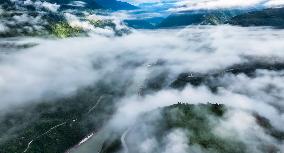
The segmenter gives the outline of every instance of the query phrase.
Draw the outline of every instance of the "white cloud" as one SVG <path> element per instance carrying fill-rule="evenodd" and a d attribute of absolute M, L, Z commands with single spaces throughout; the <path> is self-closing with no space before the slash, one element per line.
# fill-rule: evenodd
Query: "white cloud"
<path fill-rule="evenodd" d="M 157 140 L 153 138 L 148 138 L 150 139 L 147 139 L 141 143 L 140 147 L 139 145 L 139 151 L 140 149 L 141 153 L 148 153 L 153 152 L 155 148 L 156 148 L 158 144 Z"/>
<path fill-rule="evenodd" d="M 284 1 L 282 0 L 270 0 L 265 3 L 264 4 L 265 6 L 270 7 L 283 7 L 284 5 Z"/>
<path fill-rule="evenodd" d="M 37 47 L 33 48 L 9 56 L 2 60 L 0 67 L 1 74 L 0 78 L 1 82 L 0 94 L 2 98 L 2 106 L 32 100 L 39 98 L 46 93 L 55 92 L 59 89 L 64 93 L 68 93 L 82 86 L 88 85 L 99 76 L 94 74 L 103 74 L 106 72 L 116 70 L 123 70 L 117 75 L 129 74 L 129 70 L 122 67 L 126 61 L 143 61 L 145 64 L 131 70 L 131 73 L 137 74 L 137 83 L 132 87 L 140 88 L 137 84 L 143 84 L 145 79 L 152 73 L 151 69 L 157 61 L 166 61 L 162 67 L 157 67 L 157 71 L 167 69 L 171 71 L 171 78 L 181 72 L 187 71 L 200 72 L 209 72 L 216 69 L 220 69 L 246 61 L 243 56 L 272 57 L 284 58 L 283 48 L 284 50 L 284 31 L 280 30 L 242 28 L 226 26 L 218 27 L 189 27 L 183 30 L 134 31 L 132 34 L 120 37 L 107 37 L 94 34 L 89 38 L 78 38 L 63 40 L 36 40 L 41 44 Z M 105 58 L 104 62 L 105 68 L 102 72 L 92 69 L 92 62 L 96 61 L 98 57 Z M 121 59 L 115 58 L 126 54 L 132 55 Z M 166 96 L 171 98 L 171 94 L 166 92 Z M 238 105 L 242 104 L 241 100 Z M 226 33 L 221 32 L 226 30 Z M 145 66 L 150 64 L 150 67 Z M 31 95 L 27 97 L 24 95 Z"/>
<path fill-rule="evenodd" d="M 0 14 L 1 16 L 4 12 L 4 11 L 1 5 L 0 8 Z"/>
<path fill-rule="evenodd" d="M 175 11 L 193 10 L 204 9 L 217 9 L 224 8 L 241 7 L 246 7 L 253 6 L 259 4 L 260 0 L 208 0 L 190 0 L 186 0 L 184 1 L 178 2 L 177 5 L 178 6 L 176 10 Z M 173 9 L 175 9 L 174 7 Z"/>
<path fill-rule="evenodd" d="M 33 5 L 34 4 L 33 1 L 29 0 L 26 0 L 22 3 L 25 5 Z"/>
<path fill-rule="evenodd" d="M 15 24 L 18 23 L 28 23 L 34 25 L 39 24 L 42 20 L 41 21 L 41 16 L 39 15 L 40 16 L 36 16 L 34 17 L 27 14 L 23 14 L 21 15 L 14 15 L 13 18 L 15 20 Z"/>
<path fill-rule="evenodd" d="M 42 1 L 38 0 L 35 1 L 29 0 L 22 1 L 10 0 L 13 1 L 17 4 L 18 7 L 28 5 L 32 5 L 36 7 L 37 9 L 41 9 L 43 8 L 52 12 L 57 12 L 57 11 L 60 7 L 61 6 L 55 3 L 50 3 L 46 1 Z"/>
<path fill-rule="evenodd" d="M 248 132 L 258 139 L 251 139 L 246 143 L 252 146 L 259 146 L 258 141 L 281 145 L 270 136 L 264 133 L 260 127 L 254 132 L 254 123 L 252 113 L 255 112 L 268 119 L 276 129 L 281 130 L 284 124 L 284 115 L 279 109 L 283 109 L 283 100 L 284 84 L 282 71 L 276 71 L 258 70 L 253 79 L 243 74 L 235 75 L 225 75 L 214 81 L 220 84 L 218 92 L 214 93 L 205 85 L 194 87 L 189 85 L 183 90 L 165 89 L 142 97 L 137 95 L 138 91 L 153 74 L 167 70 L 171 81 L 173 81 L 177 74 L 188 71 L 209 73 L 212 71 L 248 61 L 247 57 L 263 57 L 262 61 L 276 59 L 282 60 L 284 56 L 284 30 L 260 28 L 245 28 L 229 26 L 194 26 L 178 30 L 133 31 L 131 34 L 119 37 L 107 36 L 94 34 L 88 38 L 76 38 L 61 40 L 50 40 L 42 39 L 30 40 L 37 42 L 38 46 L 7 55 L 1 56 L 0 73 L 0 86 L 1 110 L 14 105 L 19 105 L 34 101 L 39 101 L 43 98 L 53 98 L 73 94 L 78 89 L 90 85 L 95 85 L 97 81 L 114 82 L 124 84 L 127 79 L 131 79 L 125 97 L 117 100 L 118 110 L 109 125 L 119 130 L 123 130 L 134 123 L 140 115 L 161 107 L 168 106 L 180 102 L 184 102 L 194 104 L 211 102 L 224 104 L 235 109 L 238 113 L 232 113 L 229 118 L 222 123 L 220 128 L 227 130 L 229 134 L 231 130 L 237 133 Z M 180 141 L 176 135 L 169 135 L 168 140 L 175 140 L 178 144 L 180 151 L 187 150 L 185 141 Z M 165 61 L 162 65 L 154 65 L 158 61 Z M 98 63 L 101 68 L 94 68 Z M 145 142 L 144 147 L 150 143 Z M 194 148 L 198 150 L 198 147 L 189 146 Z M 241 133 L 236 135 L 241 137 Z"/>
<path fill-rule="evenodd" d="M 257 124 L 255 119 L 254 112 L 268 119 L 274 128 L 283 131 L 284 120 L 283 116 L 283 112 L 279 111 L 277 106 L 274 104 L 282 103 L 284 98 L 276 99 L 274 101 L 266 102 L 267 98 L 261 99 L 255 96 L 256 94 L 264 97 L 268 96 L 272 96 L 271 93 L 265 93 L 262 91 L 262 87 L 256 87 L 255 85 L 263 86 L 268 85 L 269 78 L 266 78 L 265 84 L 260 84 L 259 80 L 263 80 L 267 76 L 257 75 L 256 78 L 248 80 L 238 80 L 238 76 L 230 76 L 235 78 L 229 80 L 226 76 L 218 78 L 222 81 L 228 83 L 224 86 L 220 84 L 219 93 L 212 93 L 206 86 L 195 87 L 188 85 L 183 91 L 175 90 L 163 90 L 144 97 L 135 96 L 122 98 L 118 111 L 114 116 L 110 123 L 112 127 L 119 130 L 135 124 L 140 116 L 142 114 L 153 111 L 159 108 L 171 105 L 180 102 L 192 104 L 208 103 L 215 103 L 224 104 L 229 107 L 228 111 L 225 115 L 225 118 L 220 120 L 220 124 L 215 127 L 213 132 L 219 136 L 235 140 L 241 140 L 251 152 L 262 152 L 260 149 L 264 144 L 274 146 L 282 151 L 283 142 L 279 142 L 273 137 L 267 134 L 264 129 Z M 185 150 L 195 150 L 198 152 L 203 148 L 197 145 L 187 146 L 187 141 L 174 135 L 169 142 L 175 142 L 175 144 L 169 143 L 168 151 L 173 153 L 173 149 L 182 152 Z M 281 91 L 284 91 L 283 83 L 281 81 L 274 85 Z M 282 79 L 282 71 L 278 74 L 273 76 L 272 80 L 277 80 Z M 155 139 L 151 138 L 145 142 L 145 146 L 149 140 L 154 141 Z M 235 88 L 241 87 L 239 90 L 231 90 Z M 146 127 L 150 131 L 154 127 Z M 278 96 L 283 92 L 277 92 Z M 281 107 L 279 108 L 283 109 L 283 105 L 278 107 Z M 146 130 L 142 134 L 146 135 Z M 276 73 L 278 72 L 271 71 L 271 73 Z M 152 118 L 156 118 L 153 115 Z"/>
<path fill-rule="evenodd" d="M 3 32 L 7 31 L 8 27 L 7 28 L 4 24 L 0 23 L 0 33 Z"/>
<path fill-rule="evenodd" d="M 81 1 L 72 1 L 72 3 L 71 1 L 69 5 L 74 6 L 84 7 L 86 4 L 85 2 Z"/>
<path fill-rule="evenodd" d="M 283 151 L 283 142 L 280 142 L 271 136 L 267 134 L 263 128 L 258 125 L 254 117 L 250 113 L 238 110 L 233 110 L 226 114 L 227 118 L 224 120 L 222 120 L 220 124 L 214 129 L 214 133 L 224 138 L 230 138 L 228 139 L 236 138 L 245 144 L 246 144 L 247 150 L 250 152 L 267 152 L 260 149 L 265 147 L 268 146 L 272 146 L 276 148 L 281 152 Z"/>
<path fill-rule="evenodd" d="M 152 6 L 158 5 L 160 5 L 156 7 L 158 8 L 161 6 L 167 7 L 170 11 L 186 11 L 190 10 L 209 9 L 216 9 L 237 8 L 245 8 L 260 7 L 264 8 L 271 7 L 277 7 L 284 6 L 284 4 L 283 0 L 122 0 L 136 5 L 141 5 L 143 9 L 144 6 L 140 4 L 144 4 L 151 3 L 154 5 Z M 168 3 L 174 4 L 174 8 L 173 5 L 167 5 L 165 4 L 170 4 Z"/>
<path fill-rule="evenodd" d="M 283 6 L 284 4 L 283 0 L 238 0 L 183 0 L 176 3 L 177 8 L 171 8 L 168 10 L 175 11 L 186 11 L 191 10 L 210 9 L 217 9 L 236 8 L 254 8 L 260 7 L 264 8 L 271 7 L 276 7 Z"/>
<path fill-rule="evenodd" d="M 120 0 L 122 1 L 134 4 L 139 5 L 139 4 L 150 3 L 160 3 L 164 1 L 162 0 Z"/>
<path fill-rule="evenodd" d="M 88 55 L 87 51 L 80 53 L 78 49 L 80 48 L 79 43 L 75 44 L 70 48 L 57 42 L 52 42 L 46 39 L 45 42 L 40 41 L 41 45 L 32 49 L 9 56 L 2 60 L 0 67 L 0 89 L 2 98 L 1 99 L 1 110 L 8 106 L 15 105 L 41 98 L 47 94 L 58 95 L 65 95 L 76 91 L 77 88 L 81 86 L 90 84 L 95 78 L 90 61 L 85 61 L 84 58 Z M 69 40 L 70 42 L 75 42 L 78 40 Z M 69 76 L 68 79 L 65 77 Z"/>
<path fill-rule="evenodd" d="M 57 11 L 60 7 L 60 5 L 49 3 L 45 1 L 41 4 L 42 6 L 42 7 L 52 12 L 57 12 Z"/>
<path fill-rule="evenodd" d="M 64 13 L 64 15 L 69 25 L 74 28 L 79 28 L 85 30 L 94 30 L 94 26 L 92 25 L 87 21 L 80 21 L 78 17 L 70 13 Z"/>
<path fill-rule="evenodd" d="M 165 151 L 162 153 L 187 153 L 189 152 L 188 139 L 186 133 L 186 132 L 181 129 L 175 129 L 166 136 L 166 141 L 165 139 L 166 143 L 167 141 Z"/>

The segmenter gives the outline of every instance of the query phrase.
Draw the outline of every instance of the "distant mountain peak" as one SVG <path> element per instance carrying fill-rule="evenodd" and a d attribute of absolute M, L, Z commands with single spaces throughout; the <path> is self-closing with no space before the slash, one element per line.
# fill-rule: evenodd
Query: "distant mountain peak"
<path fill-rule="evenodd" d="M 126 2 L 124 2 L 116 0 L 95 0 L 96 2 L 97 3 L 103 7 L 107 9 L 116 10 L 132 10 L 137 9 L 139 8 Z"/>

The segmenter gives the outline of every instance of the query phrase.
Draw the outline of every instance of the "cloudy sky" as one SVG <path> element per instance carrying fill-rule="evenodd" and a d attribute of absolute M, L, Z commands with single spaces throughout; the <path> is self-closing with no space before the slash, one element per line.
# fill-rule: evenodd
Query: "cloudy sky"
<path fill-rule="evenodd" d="M 161 6 L 165 4 L 171 3 L 175 7 L 171 8 L 168 8 L 169 10 L 174 11 L 180 11 L 195 10 L 202 9 L 231 8 L 243 8 L 258 7 L 263 8 L 276 7 L 283 6 L 284 4 L 284 0 L 121 0 L 131 3 L 135 5 L 139 5 L 147 3 L 153 3 L 157 5 L 155 6 Z M 165 5 L 168 6 L 170 5 Z"/>

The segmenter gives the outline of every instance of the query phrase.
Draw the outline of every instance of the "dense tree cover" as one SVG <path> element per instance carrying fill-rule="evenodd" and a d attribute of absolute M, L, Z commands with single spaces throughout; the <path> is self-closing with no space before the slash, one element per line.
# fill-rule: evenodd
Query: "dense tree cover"
<path fill-rule="evenodd" d="M 203 104 L 197 105 L 183 104 L 179 103 L 179 104 L 174 105 L 167 108 L 163 111 L 163 116 L 165 116 L 165 120 L 167 131 L 177 128 L 181 128 L 187 130 L 188 132 L 189 145 L 197 144 L 201 146 L 206 149 L 211 150 L 211 152 L 226 153 L 230 152 L 231 153 L 242 153 L 246 152 L 245 145 L 240 141 L 234 138 L 228 139 L 222 138 L 221 136 L 214 134 L 213 129 L 218 123 L 218 119 L 222 118 L 226 110 L 225 105 L 213 104 Z M 179 112 L 174 114 L 177 116 L 173 117 L 174 110 Z M 212 119 L 217 122 L 211 122 Z"/>
<path fill-rule="evenodd" d="M 108 119 L 114 111 L 114 105 L 115 99 L 123 94 L 123 89 L 121 92 L 108 89 L 106 89 L 107 85 L 99 85 L 94 88 L 86 88 L 80 91 L 76 95 L 65 98 L 60 98 L 56 100 L 49 100 L 20 108 L 15 109 L 9 113 L 4 114 L 0 118 L 0 153 L 21 153 L 26 150 L 27 153 L 61 153 L 75 145 L 90 133 L 99 129 Z M 28 148 L 28 144 L 33 140 L 33 141 Z M 93 107 L 97 104 L 97 107 Z"/>
<path fill-rule="evenodd" d="M 83 12 L 91 14 L 95 14 L 99 12 L 105 12 L 105 10 L 112 10 L 110 6 L 114 5 L 117 7 L 121 5 L 121 10 L 123 7 L 132 6 L 131 4 L 118 2 L 115 0 L 113 0 L 111 4 L 104 7 L 100 6 L 96 1 L 92 0 L 85 0 L 81 7 L 71 3 L 77 2 L 73 0 L 64 1 L 66 0 L 52 0 L 44 1 L 51 3 L 48 5 L 58 5 L 57 11 L 52 11 L 44 7 L 39 6 L 43 4 L 36 4 L 37 1 L 34 0 L 29 3 L 25 3 L 22 1 L 16 1 L 4 0 L 0 2 L 0 15 L 1 26 L 6 27 L 0 31 L 0 37 L 8 37 L 31 36 L 41 36 L 48 37 L 53 36 L 61 38 L 79 36 L 85 35 L 92 29 L 85 29 L 79 26 L 77 27 L 72 26 L 66 18 L 65 13 L 70 13 L 74 15 L 78 18 L 76 22 L 82 21 L 90 24 L 90 26 L 101 28 L 105 28 L 108 27 L 114 30 L 117 35 L 121 35 L 128 32 L 126 29 L 117 29 L 116 24 L 111 20 L 106 20 L 102 19 L 94 20 L 87 19 Z M 5 11 L 1 11 L 2 9 Z"/>
<path fill-rule="evenodd" d="M 246 11 L 236 10 L 203 10 L 199 11 L 195 11 L 181 12 L 173 14 L 169 16 L 158 25 L 160 27 L 164 28 L 169 27 L 173 27 L 191 25 L 214 25 L 223 24 L 231 18 Z"/>
<path fill-rule="evenodd" d="M 20 153 L 26 150 L 29 153 L 36 153 L 40 151 L 44 153 L 60 153 L 65 151 L 76 144 L 90 133 L 99 130 L 108 120 L 115 111 L 115 105 L 116 99 L 123 96 L 128 83 L 121 83 L 110 82 L 106 83 L 102 82 L 94 87 L 90 87 L 80 90 L 76 95 L 69 97 L 48 100 L 17 109 L 0 117 L 0 153 Z M 151 123 L 153 126 L 160 127 L 155 134 L 157 138 L 161 140 L 162 136 L 174 129 L 179 128 L 185 129 L 189 132 L 188 138 L 190 138 L 189 145 L 197 144 L 205 148 L 221 152 L 245 152 L 246 148 L 240 141 L 222 138 L 211 132 L 213 128 L 223 116 L 227 109 L 224 105 L 212 104 L 203 104 L 195 105 L 178 103 L 174 105 L 156 110 L 161 112 L 162 118 Z M 202 77 L 202 80 L 184 80 L 180 77 L 172 84 L 166 84 L 167 80 L 167 70 L 152 76 L 145 83 L 145 87 L 141 88 L 140 95 L 143 96 L 159 90 L 168 86 L 175 88 L 183 87 L 189 83 L 193 85 L 200 85 L 200 83 L 205 83 L 213 90 L 218 87 L 218 83 L 212 82 L 211 77 L 219 77 L 224 73 L 217 73 L 211 76 Z M 231 71 L 225 73 L 232 73 L 236 74 L 243 73 L 252 77 L 255 71 L 260 68 L 281 70 L 284 66 L 280 63 L 258 64 L 238 66 L 238 69 L 230 69 Z M 277 130 L 271 126 L 268 120 L 261 116 L 255 114 L 256 120 L 266 131 L 266 133 L 280 140 L 284 139 L 284 133 Z M 120 134 L 118 133 L 104 143 L 103 152 L 108 153 L 117 151 L 121 149 Z M 151 112 L 143 114 L 137 125 L 147 122 L 147 118 L 151 118 Z M 180 82 L 178 86 L 174 85 L 176 81 Z M 98 103 L 97 108 L 93 108 Z M 187 76 L 182 74 L 180 76 Z"/>
<path fill-rule="evenodd" d="M 284 69 L 284 63 L 280 61 L 270 62 L 257 59 L 249 59 L 253 62 L 234 65 L 229 67 L 224 70 L 217 70 L 211 73 L 203 74 L 205 73 L 193 73 L 189 72 L 185 73 L 181 73 L 177 78 L 177 79 L 172 82 L 171 87 L 176 88 L 182 88 L 189 84 L 196 86 L 203 84 L 207 85 L 211 90 L 211 91 L 216 92 L 218 87 L 221 85 L 215 80 L 219 80 L 216 78 L 224 76 L 226 74 L 232 74 L 236 75 L 240 74 L 244 74 L 250 77 L 255 77 L 255 72 L 260 69 L 273 70 L 279 71 Z"/>
<path fill-rule="evenodd" d="M 239 15 L 234 17 L 230 20 L 228 22 L 229 24 L 245 26 L 272 26 L 278 28 L 284 28 L 284 8 L 269 8 L 271 9 L 266 9 L 258 11 L 251 12 Z"/>
<path fill-rule="evenodd" d="M 234 9 L 226 10 L 210 10 L 192 11 L 175 13 L 169 16 L 158 25 L 163 28 L 172 27 L 192 25 L 214 25 L 227 24 L 243 26 L 272 26 L 278 28 L 284 28 L 284 18 L 283 16 L 284 8 L 268 8 L 270 9 L 256 10 L 232 10 Z"/>
<path fill-rule="evenodd" d="M 223 116 L 227 109 L 224 105 L 214 104 L 200 104 L 196 105 L 179 103 L 174 105 L 156 110 L 156 111 L 147 113 L 141 116 L 141 117 L 135 125 L 135 126 L 128 135 L 130 135 L 141 132 L 140 130 L 143 128 L 142 124 L 151 125 L 156 128 L 154 133 L 151 133 L 151 137 L 155 137 L 160 143 L 158 147 L 163 145 L 163 137 L 175 129 L 182 129 L 187 131 L 187 137 L 189 140 L 189 145 L 199 145 L 213 152 L 224 153 L 242 153 L 246 152 L 246 148 L 244 144 L 240 141 L 233 138 L 231 139 L 225 139 L 213 133 L 212 129 L 215 128 L 214 127 Z M 105 145 L 102 151 L 104 153 L 109 153 L 118 152 L 122 147 L 119 137 L 117 139 L 109 142 L 108 145 Z M 139 145 L 140 144 L 131 144 L 131 141 L 129 145 L 130 152 L 135 152 Z M 155 119 L 153 122 L 153 113 L 159 110 L 161 118 Z M 146 133 L 139 133 L 142 135 L 146 135 Z M 212 120 L 216 120 L 213 123 Z"/>
<path fill-rule="evenodd" d="M 225 114 L 230 108 L 220 104 L 192 104 L 178 103 L 173 105 L 155 110 L 155 111 L 143 114 L 133 127 L 132 127 L 125 140 L 128 146 L 128 152 L 140 152 L 139 147 L 143 140 L 151 139 L 155 138 L 157 141 L 156 152 L 161 152 L 163 148 L 165 136 L 175 130 L 180 129 L 184 131 L 188 140 L 188 146 L 199 146 L 202 148 L 202 152 L 219 153 L 250 153 L 251 149 L 247 148 L 247 144 L 237 137 L 224 137 L 219 135 L 214 132 L 214 128 L 220 124 L 220 121 L 225 119 Z M 281 141 L 283 138 L 284 133 L 273 128 L 267 119 L 256 114 L 255 115 L 255 119 L 260 126 L 264 128 L 269 135 Z M 121 141 L 121 135 L 116 135 L 115 138 L 110 138 L 105 144 L 101 152 L 104 153 L 112 153 L 121 151 L 123 148 Z M 267 146 L 262 146 L 262 150 L 265 152 L 277 153 L 279 150 L 275 146 L 267 144 Z M 133 142 L 133 135 L 139 142 Z M 147 128 L 149 133 L 145 133 L 145 128 Z M 138 135 L 145 138 L 137 138 Z M 157 113 L 159 114 L 157 118 Z M 193 150 L 188 150 L 189 152 Z"/>

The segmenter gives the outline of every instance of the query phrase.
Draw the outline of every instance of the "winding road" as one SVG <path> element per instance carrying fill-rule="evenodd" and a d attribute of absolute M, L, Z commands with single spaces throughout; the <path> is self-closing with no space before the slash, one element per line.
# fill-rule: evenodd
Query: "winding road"
<path fill-rule="evenodd" d="M 126 140 L 127 135 L 131 129 L 132 128 L 129 128 L 122 134 L 121 138 L 121 142 L 123 147 L 124 153 L 129 153 L 129 149 L 127 145 Z"/>

